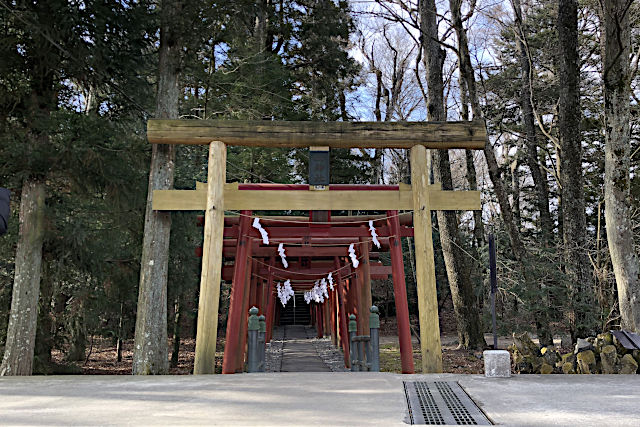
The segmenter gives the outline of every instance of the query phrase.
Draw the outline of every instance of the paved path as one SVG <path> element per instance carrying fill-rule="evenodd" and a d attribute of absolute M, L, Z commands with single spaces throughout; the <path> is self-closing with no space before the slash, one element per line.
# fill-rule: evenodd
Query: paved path
<path fill-rule="evenodd" d="M 284 337 L 284 341 L 282 353 L 281 372 L 330 372 L 330 368 L 326 365 L 317 353 L 316 348 L 310 339 L 309 332 L 311 330 L 303 326 L 285 326 Z"/>
<path fill-rule="evenodd" d="M 179 376 L 80 376 L 0 377 L 0 425 L 232 425 L 236 426 L 291 425 L 405 425 L 406 407 L 402 381 L 458 381 L 492 421 L 502 425 L 533 426 L 637 426 L 640 418 L 640 376 L 633 375 L 520 375 L 504 379 L 489 379 L 479 375 L 405 375 L 386 373 L 304 373 Z"/>

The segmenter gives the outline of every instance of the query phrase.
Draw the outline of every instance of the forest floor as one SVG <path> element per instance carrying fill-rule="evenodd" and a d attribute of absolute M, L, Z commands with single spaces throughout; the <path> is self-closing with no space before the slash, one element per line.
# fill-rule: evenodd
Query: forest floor
<path fill-rule="evenodd" d="M 125 340 L 123 344 L 122 360 L 118 363 L 115 343 L 110 339 L 98 337 L 92 337 L 89 341 L 86 360 L 82 361 L 70 362 L 65 360 L 63 351 L 56 349 L 52 351 L 52 361 L 54 365 L 51 373 L 61 374 L 68 373 L 91 375 L 130 375 L 132 370 L 133 348 L 133 339 Z M 482 351 L 473 351 L 457 348 L 458 343 L 453 308 L 446 304 L 440 312 L 440 323 L 443 354 L 443 368 L 445 373 L 470 374 L 480 374 L 484 372 L 482 356 Z M 395 317 L 381 318 L 380 337 L 380 355 L 381 371 L 401 373 L 401 363 L 397 332 L 397 323 Z M 181 339 L 178 363 L 176 367 L 171 367 L 169 373 L 175 375 L 187 375 L 192 372 L 195 354 L 195 338 Z M 421 354 L 419 342 L 414 334 L 412 338 L 414 365 L 417 373 L 421 373 Z M 224 345 L 224 339 L 219 339 L 216 354 L 216 371 L 221 373 L 221 368 Z M 171 355 L 172 343 L 170 338 L 169 343 L 169 356 Z M 417 324 L 417 319 L 411 318 L 412 324 Z"/>
<path fill-rule="evenodd" d="M 130 375 L 132 370 L 133 340 L 126 340 L 123 346 L 122 361 L 118 363 L 116 348 L 110 340 L 96 337 L 88 352 L 88 356 L 85 361 L 71 362 L 65 361 L 63 352 L 59 350 L 53 350 L 52 361 L 57 365 L 67 365 L 72 364 L 81 370 L 81 372 L 70 371 L 66 373 L 81 373 L 87 375 Z M 444 373 L 476 374 L 483 373 L 483 362 L 481 358 L 482 352 L 475 352 L 455 348 L 455 346 L 443 345 L 443 357 Z M 399 349 L 397 335 L 386 335 L 381 338 L 380 355 L 381 371 L 401 373 Z M 195 353 L 195 339 L 182 339 L 180 348 L 178 366 L 170 368 L 170 374 L 177 375 L 187 375 L 192 373 Z M 419 344 L 414 339 L 413 346 L 413 354 L 416 373 L 421 373 L 421 356 Z M 217 364 L 221 364 L 222 356 L 222 351 L 216 353 Z M 450 341 L 455 337 L 443 337 L 443 341 Z M 61 373 L 54 369 L 54 373 Z"/>

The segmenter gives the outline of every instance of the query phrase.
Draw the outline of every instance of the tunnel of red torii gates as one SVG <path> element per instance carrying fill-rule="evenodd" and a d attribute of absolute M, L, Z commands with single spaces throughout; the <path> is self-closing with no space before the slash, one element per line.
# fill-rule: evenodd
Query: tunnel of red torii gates
<path fill-rule="evenodd" d="M 333 343 L 343 349 L 345 366 L 349 367 L 349 341 L 347 329 L 349 315 L 353 314 L 357 317 L 358 335 L 369 335 L 368 319 L 372 304 L 371 279 L 387 279 L 392 275 L 403 373 L 414 373 L 414 367 L 401 238 L 413 236 L 412 214 L 387 211 L 385 215 L 351 216 L 333 216 L 328 211 L 310 211 L 308 216 L 259 216 L 250 211 L 241 211 L 239 215 L 226 215 L 224 222 L 223 258 L 222 279 L 231 283 L 231 297 L 226 330 L 226 340 L 222 369 L 223 373 L 241 373 L 247 356 L 247 321 L 249 307 L 257 307 L 266 318 L 266 343 L 271 341 L 274 326 L 279 323 L 279 315 L 283 307 L 276 294 L 276 284 L 289 280 L 296 294 L 310 290 L 315 283 L 331 273 L 335 284 L 322 303 L 312 301 L 308 304 L 313 325 L 319 338 L 330 335 Z M 399 191 L 399 185 L 331 185 L 329 190 L 361 191 Z M 309 185 L 263 184 L 239 184 L 238 190 L 297 190 L 308 189 Z M 265 244 L 257 228 L 251 226 L 255 218 L 259 218 L 261 226 L 268 232 L 269 245 Z M 354 244 L 359 267 L 354 268 L 347 249 Z M 391 266 L 385 266 L 378 260 L 381 252 L 390 252 Z M 280 242 L 285 246 L 287 268 L 277 252 Z M 369 220 L 374 227 L 380 247 L 374 245 Z M 205 216 L 198 216 L 199 225 L 203 225 Z"/>

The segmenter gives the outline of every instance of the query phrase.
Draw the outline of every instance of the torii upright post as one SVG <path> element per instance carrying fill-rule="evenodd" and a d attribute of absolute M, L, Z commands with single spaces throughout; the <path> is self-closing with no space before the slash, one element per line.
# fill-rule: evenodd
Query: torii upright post
<path fill-rule="evenodd" d="M 199 297 L 194 374 L 215 374 L 215 356 L 217 337 L 218 314 L 221 278 L 224 222 L 224 199 L 223 194 L 226 177 L 226 147 L 224 143 L 219 141 L 210 142 L 208 165 L 208 177 L 207 200 L 205 215 L 203 252 L 200 293 Z"/>
<path fill-rule="evenodd" d="M 422 359 L 422 373 L 437 373 L 442 372 L 442 359 L 436 287 L 435 264 L 432 237 L 431 213 L 429 183 L 429 172 L 427 166 L 427 155 L 426 148 L 421 145 L 416 145 L 411 148 L 410 155 L 411 176 L 414 208 L 414 235 L 417 289 Z"/>

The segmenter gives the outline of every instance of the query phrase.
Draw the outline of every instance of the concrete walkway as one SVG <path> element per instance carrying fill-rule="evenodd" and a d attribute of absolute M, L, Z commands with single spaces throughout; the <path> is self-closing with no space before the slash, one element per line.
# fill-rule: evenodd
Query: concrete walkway
<path fill-rule="evenodd" d="M 303 425 L 404 425 L 406 409 L 402 380 L 458 381 L 492 421 L 498 424 L 526 426 L 561 425 L 600 426 L 605 425 L 638 426 L 640 417 L 640 377 L 635 375 L 608 376 L 604 375 L 521 375 L 506 379 L 490 379 L 476 375 L 469 376 L 452 374 L 432 375 L 404 375 L 383 373 L 305 373 L 138 377 L 114 376 L 0 377 L 0 425 Z"/>
<path fill-rule="evenodd" d="M 285 326 L 284 335 L 284 341 L 282 353 L 281 372 L 330 372 L 330 368 L 326 365 L 317 353 L 316 348 L 310 340 L 308 334 L 309 329 L 303 326 Z"/>

